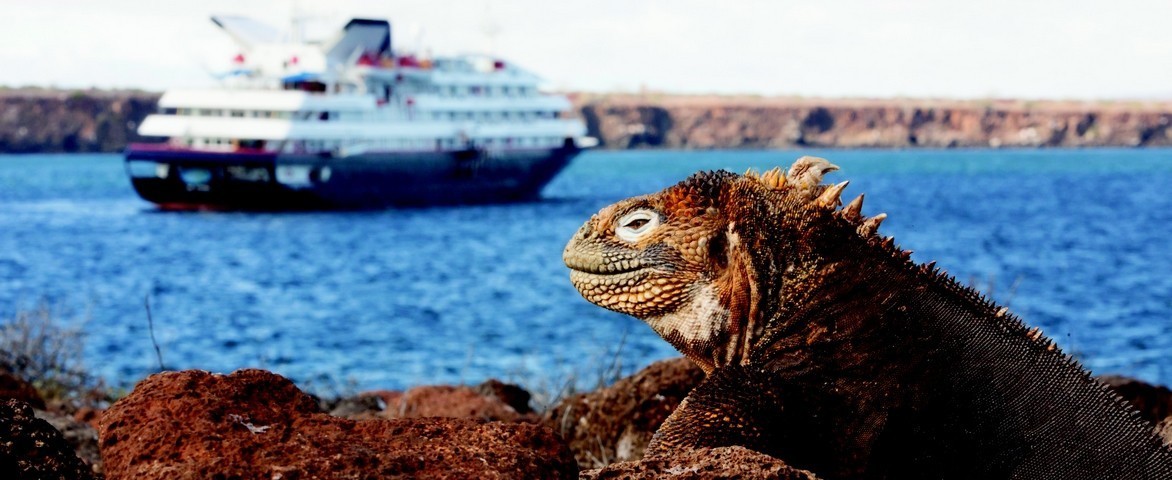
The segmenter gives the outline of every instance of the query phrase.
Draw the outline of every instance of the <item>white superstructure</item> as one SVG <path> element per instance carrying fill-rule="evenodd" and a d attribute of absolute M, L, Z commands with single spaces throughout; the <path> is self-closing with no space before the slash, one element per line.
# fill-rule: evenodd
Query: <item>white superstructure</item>
<path fill-rule="evenodd" d="M 353 19 L 334 40 L 314 43 L 295 41 L 247 19 L 216 16 L 213 20 L 235 39 L 243 51 L 234 59 L 235 69 L 219 89 L 167 91 L 159 101 L 160 113 L 148 116 L 139 129 L 141 135 L 167 137 L 170 147 L 202 151 L 248 151 L 287 154 L 324 153 L 340 156 L 368 152 L 485 150 L 490 151 L 556 148 L 570 142 L 578 148 L 594 146 L 595 140 L 586 136 L 584 123 L 566 115 L 572 106 L 564 96 L 539 93 L 537 76 L 499 59 L 483 56 L 464 56 L 430 59 L 393 52 L 388 22 Z"/>

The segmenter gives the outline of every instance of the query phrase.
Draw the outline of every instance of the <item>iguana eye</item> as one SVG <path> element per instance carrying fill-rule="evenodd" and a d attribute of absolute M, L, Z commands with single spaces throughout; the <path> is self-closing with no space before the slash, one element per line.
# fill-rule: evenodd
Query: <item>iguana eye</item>
<path fill-rule="evenodd" d="M 619 219 L 616 234 L 621 240 L 632 243 L 636 242 L 657 227 L 660 223 L 659 216 L 655 211 L 643 209 L 630 212 Z"/>

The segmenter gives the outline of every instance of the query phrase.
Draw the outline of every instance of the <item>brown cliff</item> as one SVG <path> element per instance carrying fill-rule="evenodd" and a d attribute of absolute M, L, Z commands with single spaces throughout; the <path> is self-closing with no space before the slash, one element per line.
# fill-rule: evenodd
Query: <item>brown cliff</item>
<path fill-rule="evenodd" d="M 839 148 L 904 148 L 1107 147 L 1172 146 L 1172 102 L 1088 102 L 1064 101 L 868 99 L 822 99 L 742 96 L 610 95 L 580 93 L 571 95 L 576 113 L 586 121 L 590 135 L 598 138 L 606 149 L 657 148 L 681 149 L 834 147 Z M 119 152 L 130 142 L 145 140 L 134 132 L 144 117 L 156 109 L 158 93 L 131 91 L 0 89 L 0 153 Z"/>
<path fill-rule="evenodd" d="M 597 137 L 607 149 L 652 148 L 692 149 L 825 147 L 846 148 L 1066 147 L 1139 146 L 1172 146 L 1172 102 L 1061 102 L 920 100 L 888 99 L 882 100 L 640 95 L 575 96 L 591 135 Z"/>
<path fill-rule="evenodd" d="M 130 142 L 144 141 L 135 131 L 145 116 L 155 111 L 159 94 L 142 92 L 89 90 L 79 91 L 28 89 L 0 89 L 0 153 L 119 152 Z"/>

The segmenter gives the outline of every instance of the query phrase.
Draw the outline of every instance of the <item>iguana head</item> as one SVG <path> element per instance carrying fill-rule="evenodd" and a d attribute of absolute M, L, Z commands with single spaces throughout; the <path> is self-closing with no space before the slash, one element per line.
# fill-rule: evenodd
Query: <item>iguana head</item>
<path fill-rule="evenodd" d="M 825 235 L 862 233 L 864 237 L 872 235 L 884 216 L 864 220 L 860 215 L 862 196 L 839 211 L 839 197 L 846 184 L 820 185 L 823 175 L 838 168 L 822 158 L 802 157 L 785 174 L 778 168 L 761 174 L 738 175 L 725 171 L 699 173 L 656 194 L 630 198 L 604 208 L 583 225 L 566 246 L 563 257 L 571 272 L 571 281 L 586 299 L 600 306 L 644 320 L 663 337 L 707 371 L 722 365 L 745 361 L 769 320 L 786 300 L 786 286 L 820 274 L 825 265 L 818 256 L 817 246 Z M 827 228 L 810 228 L 825 223 Z"/>

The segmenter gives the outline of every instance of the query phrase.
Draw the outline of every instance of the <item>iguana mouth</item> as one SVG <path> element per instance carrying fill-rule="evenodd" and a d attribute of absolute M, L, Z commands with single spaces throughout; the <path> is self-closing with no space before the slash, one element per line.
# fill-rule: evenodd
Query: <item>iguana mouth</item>
<path fill-rule="evenodd" d="M 588 274 L 606 276 L 628 274 L 642 270 L 650 266 L 636 257 L 628 258 L 620 258 L 627 255 L 607 255 L 589 254 L 585 255 L 575 254 L 572 250 L 568 250 L 563 259 L 567 267 L 574 271 Z"/>
<path fill-rule="evenodd" d="M 624 261 L 612 264 L 602 263 L 591 264 L 583 263 L 571 263 L 567 262 L 567 266 L 575 273 L 603 276 L 613 276 L 633 273 L 647 269 L 636 260 Z"/>

